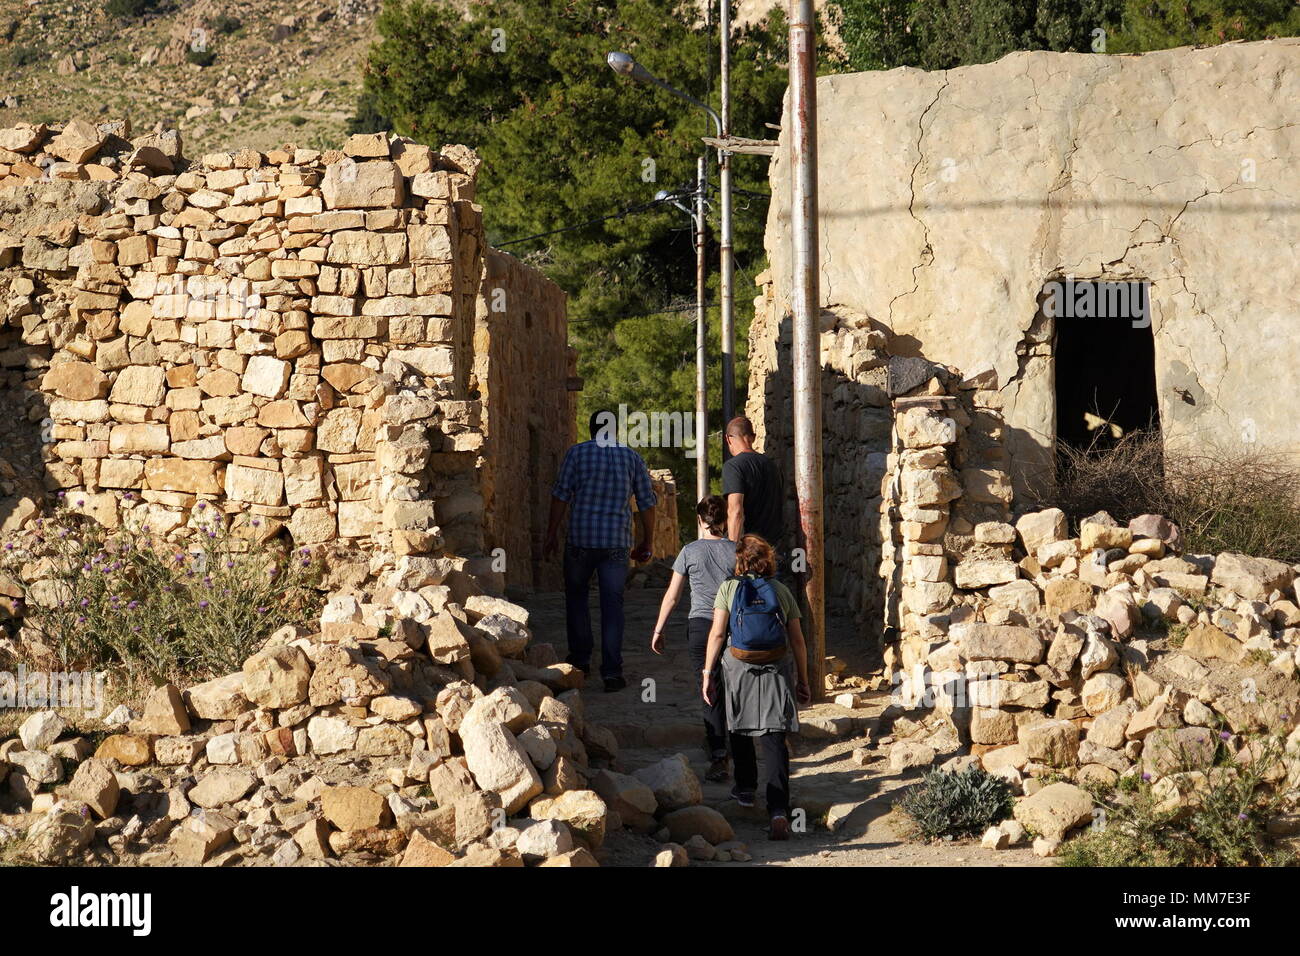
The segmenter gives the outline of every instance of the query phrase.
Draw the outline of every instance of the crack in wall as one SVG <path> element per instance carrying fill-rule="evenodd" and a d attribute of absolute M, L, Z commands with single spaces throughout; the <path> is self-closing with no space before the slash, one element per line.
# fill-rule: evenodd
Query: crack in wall
<path fill-rule="evenodd" d="M 889 328 L 893 328 L 894 305 L 900 299 L 917 292 L 919 288 L 918 270 L 933 263 L 933 248 L 930 242 L 928 225 L 915 213 L 916 195 L 916 175 L 925 159 L 923 144 L 926 132 L 925 119 L 936 106 L 945 89 L 949 86 L 948 73 L 944 71 L 943 80 L 933 99 L 927 106 L 918 119 L 918 134 L 916 143 L 917 157 L 909 178 L 909 190 L 908 215 L 922 227 L 924 241 L 918 263 L 912 267 L 913 288 L 895 296 L 890 300 L 888 308 Z"/>

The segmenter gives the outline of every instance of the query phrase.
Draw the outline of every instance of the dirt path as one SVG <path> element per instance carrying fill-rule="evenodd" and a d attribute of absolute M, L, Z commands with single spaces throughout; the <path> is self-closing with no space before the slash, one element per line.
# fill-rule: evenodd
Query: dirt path
<path fill-rule="evenodd" d="M 895 775 L 878 755 L 864 768 L 851 759 L 854 750 L 863 746 L 865 731 L 888 702 L 884 692 L 868 699 L 868 707 L 852 710 L 825 703 L 800 711 L 805 730 L 793 741 L 792 784 L 795 821 L 800 810 L 807 827 L 786 844 L 767 841 L 763 814 L 741 808 L 729 797 L 730 783 L 704 783 L 705 801 L 728 817 L 753 856 L 753 864 L 709 863 L 693 865 L 862 866 L 962 866 L 1052 865 L 1025 848 L 991 852 L 972 841 L 931 845 L 906 840 L 891 805 L 898 789 L 915 780 L 918 774 Z M 677 752 L 685 753 L 702 779 L 707 766 L 699 714 L 697 678 L 685 651 L 684 600 L 668 628 L 666 653 L 661 658 L 648 650 L 662 592 L 657 588 L 632 588 L 626 599 L 625 673 L 630 687 L 618 693 L 604 694 L 595 680 L 583 696 L 587 717 L 613 730 L 621 746 L 617 769 L 628 773 Z M 828 627 L 828 652 L 847 662 L 850 673 L 866 673 L 878 665 L 854 624 L 847 617 L 833 616 Z M 563 595 L 556 593 L 537 593 L 527 601 L 535 640 L 554 643 L 562 657 L 565 649 Z M 646 866 L 661 847 L 653 838 L 623 830 L 611 835 L 601 853 L 605 865 Z M 828 812 L 836 822 L 833 832 L 826 827 Z M 593 593 L 593 625 L 599 622 Z M 832 726 L 843 732 L 832 736 Z"/>

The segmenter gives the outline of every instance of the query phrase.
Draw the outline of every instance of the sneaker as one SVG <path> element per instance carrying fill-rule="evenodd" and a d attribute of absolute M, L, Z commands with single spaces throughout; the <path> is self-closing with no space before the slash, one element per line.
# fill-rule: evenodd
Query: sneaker
<path fill-rule="evenodd" d="M 787 817 L 783 815 L 778 815 L 771 818 L 769 834 L 769 839 L 775 841 L 783 841 L 790 839 L 790 826 Z"/>
<path fill-rule="evenodd" d="M 725 757 L 720 757 L 712 760 L 708 769 L 705 774 L 705 779 L 712 782 L 723 782 L 730 778 L 728 759 Z"/>
<path fill-rule="evenodd" d="M 621 690 L 627 687 L 627 682 L 622 676 L 617 677 L 610 677 L 604 678 L 604 689 L 607 693 Z"/>
<path fill-rule="evenodd" d="M 731 795 L 741 807 L 750 808 L 755 806 L 755 793 L 752 791 L 733 789 Z"/>

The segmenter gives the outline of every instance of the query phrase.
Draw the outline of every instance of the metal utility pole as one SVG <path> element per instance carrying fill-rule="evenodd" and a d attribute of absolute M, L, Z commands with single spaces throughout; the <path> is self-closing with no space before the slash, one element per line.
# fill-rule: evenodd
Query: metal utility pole
<path fill-rule="evenodd" d="M 729 150 L 719 149 L 720 198 L 720 305 L 722 384 L 722 415 L 724 426 L 736 415 L 735 398 L 733 251 L 732 240 L 732 155 Z M 727 141 L 730 136 L 730 33 L 731 27 L 730 0 L 720 0 L 720 139 Z M 722 450 L 724 462 L 730 455 L 724 440 Z"/>
<path fill-rule="evenodd" d="M 693 220 L 697 267 L 696 387 L 695 432 L 697 502 L 709 494 L 706 385 L 707 359 L 706 347 L 707 333 L 707 296 L 706 289 L 707 275 L 705 227 L 706 158 L 702 156 L 697 159 L 697 179 Z"/>
<path fill-rule="evenodd" d="M 792 182 L 791 213 L 793 247 L 792 306 L 793 385 L 795 482 L 806 569 L 804 573 L 805 623 L 810 645 L 809 678 L 815 700 L 825 696 L 825 632 L 821 381 L 819 335 L 819 259 L 817 173 L 816 52 L 815 23 L 812 0 L 791 0 L 789 22 L 790 137 Z"/>

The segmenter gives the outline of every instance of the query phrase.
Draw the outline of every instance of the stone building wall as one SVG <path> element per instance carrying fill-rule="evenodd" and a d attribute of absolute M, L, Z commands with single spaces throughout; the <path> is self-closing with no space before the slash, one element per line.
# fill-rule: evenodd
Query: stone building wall
<path fill-rule="evenodd" d="M 891 333 L 898 353 L 924 357 L 971 373 L 992 367 L 999 382 L 1018 492 L 1045 470 L 1056 435 L 1053 325 L 1038 313 L 1043 284 L 1055 278 L 1150 282 L 1157 394 L 1161 424 L 1168 441 L 1251 445 L 1300 455 L 1300 425 L 1277 395 L 1300 387 L 1294 355 L 1300 321 L 1300 170 L 1292 160 L 1300 148 L 1300 40 L 1279 40 L 1123 56 L 1037 52 L 1012 54 L 995 63 L 933 73 L 907 68 L 818 79 L 820 272 L 822 305 L 859 312 Z M 773 318 L 756 324 L 753 351 L 770 352 L 790 297 L 788 122 L 774 158 L 767 237 Z M 763 380 L 751 377 L 751 390 L 763 394 Z"/>
<path fill-rule="evenodd" d="M 500 529 L 485 522 L 485 496 L 494 493 L 487 462 L 519 460 L 513 481 L 535 480 L 509 426 L 515 406 L 484 414 L 485 382 L 508 381 L 493 397 L 505 407 L 514 388 L 528 394 L 528 409 L 564 445 L 572 422 L 563 295 L 513 259 L 506 275 L 518 315 L 536 310 L 538 324 L 525 344 L 512 344 L 512 329 L 478 343 L 475 329 L 493 274 L 484 264 L 506 259 L 486 249 L 474 193 L 478 158 L 463 146 L 435 150 L 381 134 L 352 137 L 342 150 L 243 150 L 184 161 L 178 137 L 155 133 L 129 141 L 125 125 L 72 122 L 60 131 L 28 126 L 0 132 L 0 292 L 5 310 L 0 362 L 4 409 L 0 518 L 13 527 L 31 515 L 43 491 L 74 490 L 65 500 L 108 524 L 135 523 L 163 535 L 218 518 L 242 533 L 265 537 L 285 529 L 299 545 L 338 544 L 388 552 L 401 563 L 425 557 L 426 578 L 462 569 L 480 571 Z M 494 425 L 501 437 L 494 447 L 484 440 Z"/>
<path fill-rule="evenodd" d="M 489 249 L 486 260 L 476 322 L 476 384 L 484 409 L 485 452 L 482 481 L 487 535 L 499 549 L 505 582 L 513 586 L 558 586 L 562 580 L 557 563 L 541 560 L 551 489 L 564 454 L 575 438 L 577 392 L 568 390 L 570 381 L 576 374 L 576 353 L 566 345 L 566 298 L 560 288 L 508 254 Z"/>

